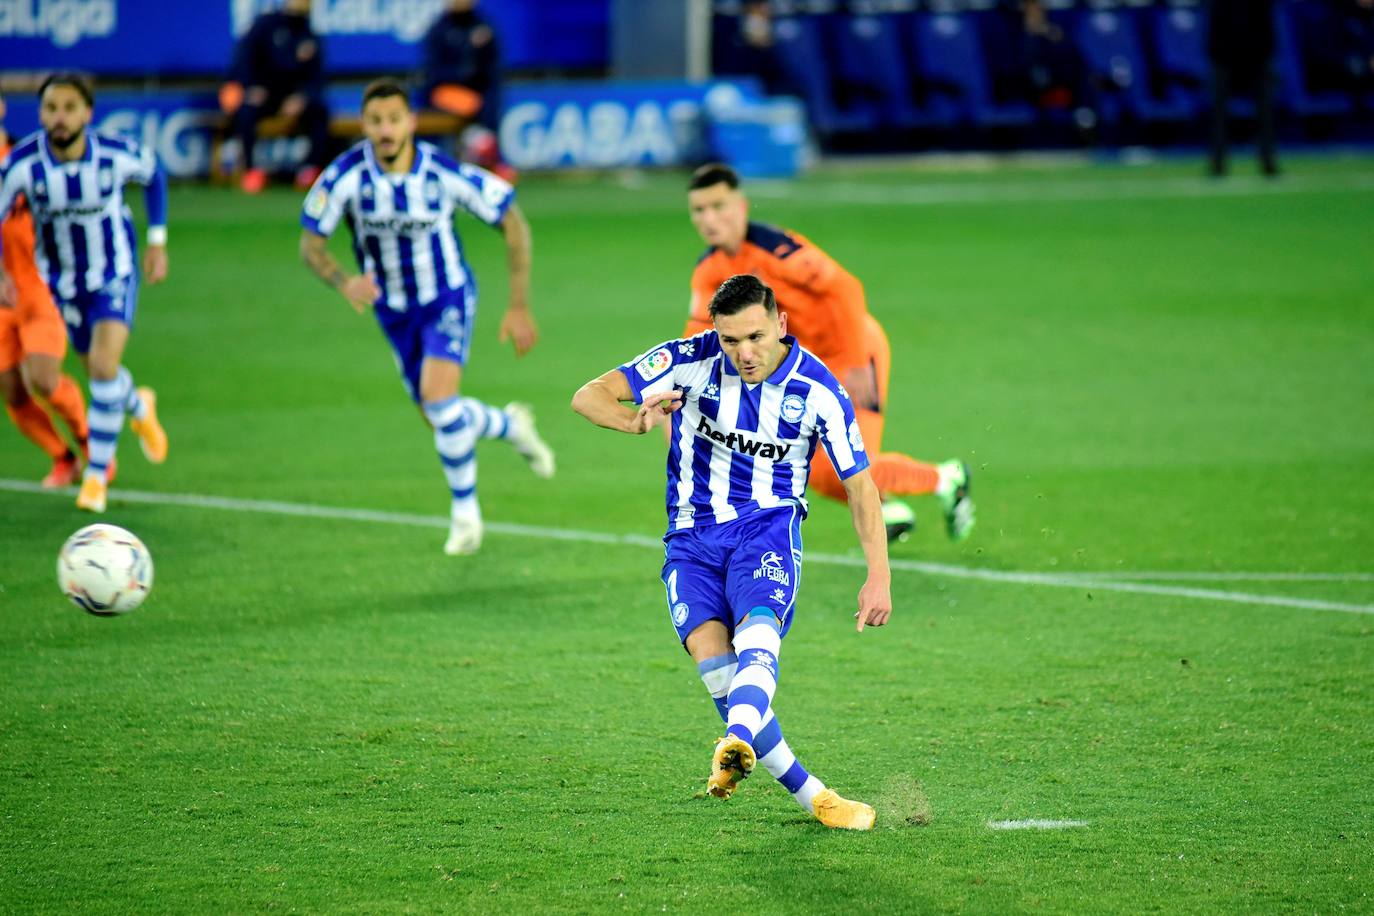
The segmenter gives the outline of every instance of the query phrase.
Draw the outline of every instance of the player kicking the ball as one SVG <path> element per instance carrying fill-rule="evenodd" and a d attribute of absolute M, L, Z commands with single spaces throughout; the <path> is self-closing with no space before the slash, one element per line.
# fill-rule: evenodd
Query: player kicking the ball
<path fill-rule="evenodd" d="M 772 291 L 754 276 L 741 275 L 725 280 L 708 304 L 715 329 L 666 343 L 584 385 L 573 398 L 573 409 L 597 425 L 639 435 L 669 422 L 667 554 L 662 572 L 672 622 L 727 726 L 715 749 L 707 791 L 724 800 L 760 761 L 806 811 L 831 828 L 871 829 L 876 814 L 868 804 L 844 799 L 807 771 L 788 748 L 772 707 L 779 671 L 780 644 L 791 624 L 802 565 L 801 521 L 805 517 L 809 459 L 818 443 L 823 446 L 845 490 L 869 574 L 858 594 L 857 629 L 886 624 L 891 613 L 890 578 L 879 494 L 868 471 L 869 461 L 852 405 L 830 370 L 786 333 L 786 315 L 779 313 Z"/>
<path fill-rule="evenodd" d="M 451 491 L 451 528 L 444 549 L 450 555 L 471 554 L 480 547 L 483 525 L 476 493 L 475 445 L 479 439 L 505 439 L 526 459 L 536 476 L 553 477 L 554 454 L 536 433 L 531 409 L 518 403 L 499 409 L 458 393 L 476 309 L 476 285 L 452 222 L 460 209 L 501 230 L 506 241 L 510 274 L 510 305 L 500 325 L 500 340 L 512 339 L 518 356 L 523 356 L 537 341 L 537 330 L 528 306 L 530 231 L 509 183 L 476 167 L 456 162 L 431 145 L 414 141 L 415 118 L 403 89 L 395 82 L 380 79 L 364 89 L 362 115 L 366 139 L 332 161 L 304 200 L 301 251 L 306 264 L 360 313 L 371 309 L 390 343 L 409 392 L 433 428 L 435 444 Z M 341 220 L 348 224 L 361 274 L 346 276 L 325 247 Z"/>

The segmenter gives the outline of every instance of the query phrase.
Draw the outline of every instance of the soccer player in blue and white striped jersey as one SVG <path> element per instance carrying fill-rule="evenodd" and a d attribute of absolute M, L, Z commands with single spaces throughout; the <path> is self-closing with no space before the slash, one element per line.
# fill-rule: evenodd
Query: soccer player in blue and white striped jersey
<path fill-rule="evenodd" d="M 461 210 L 504 233 L 510 276 L 510 302 L 500 326 L 500 341 L 511 340 L 519 357 L 537 342 L 537 330 L 529 308 L 530 233 L 511 184 L 479 168 L 456 162 L 431 145 L 414 139 L 415 119 L 403 90 L 395 81 L 378 80 L 364 90 L 362 111 L 365 139 L 331 162 L 306 197 L 302 215 L 301 255 L 310 268 L 361 313 L 371 309 L 391 345 L 408 392 L 433 428 L 435 443 L 451 493 L 451 527 L 444 549 L 449 555 L 473 554 L 480 546 L 483 528 L 476 492 L 475 445 L 480 438 L 505 439 L 541 478 L 554 476 L 554 455 L 537 433 L 529 406 L 514 403 L 499 409 L 459 393 L 476 311 L 477 285 L 454 228 L 454 216 Z M 325 243 L 342 221 L 349 227 L 360 274 L 346 275 L 328 251 Z"/>
<path fill-rule="evenodd" d="M 639 435 L 667 421 L 671 423 L 667 495 L 669 525 L 662 575 L 672 622 L 726 724 L 726 735 L 716 745 L 708 791 L 727 799 L 758 761 L 785 786 L 801 806 L 830 828 L 871 829 L 875 811 L 865 803 L 844 799 L 805 770 L 788 747 L 772 709 L 781 643 L 791 624 L 802 565 L 801 521 L 807 513 L 806 490 L 810 461 L 818 445 L 824 448 L 844 486 L 869 573 L 858 595 L 857 629 L 886 624 L 891 612 L 890 577 L 879 495 L 868 471 L 869 461 L 849 396 L 824 364 L 786 335 L 786 315 L 779 313 L 772 290 L 752 275 L 736 275 L 719 287 L 709 305 L 714 329 L 689 338 L 668 341 L 583 386 L 573 398 L 573 408 L 597 425 Z"/>
<path fill-rule="evenodd" d="M 151 285 L 167 277 L 166 179 L 152 151 L 141 148 L 135 141 L 89 130 L 95 97 L 84 79 L 73 74 L 55 74 L 44 80 L 39 90 L 41 130 L 18 142 L 0 168 L 0 215 L 9 211 L 17 195 L 24 194 L 35 220 L 37 263 L 67 324 L 69 337 L 87 370 L 90 392 L 88 460 L 76 506 L 99 513 L 106 508 L 109 472 L 127 411 L 148 460 L 160 464 L 167 456 L 168 440 L 156 415 L 155 392 L 136 385 L 122 358 L 135 314 L 139 276 L 134 225 L 121 191 L 128 181 L 144 185 L 148 224 L 142 276 Z M 0 273 L 0 299 L 10 282 Z"/>

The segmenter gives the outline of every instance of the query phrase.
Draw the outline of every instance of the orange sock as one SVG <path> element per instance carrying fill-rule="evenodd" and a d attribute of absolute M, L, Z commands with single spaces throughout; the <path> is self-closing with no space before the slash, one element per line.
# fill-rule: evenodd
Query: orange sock
<path fill-rule="evenodd" d="M 871 461 L 871 473 L 878 489 L 882 494 L 916 495 L 936 492 L 940 474 L 935 466 L 918 461 L 904 454 L 884 452 Z"/>
<path fill-rule="evenodd" d="M 58 433 L 46 411 L 32 398 L 28 398 L 19 406 L 7 405 L 7 412 L 17 428 L 54 460 L 60 458 L 68 452 L 68 446 Z"/>
<path fill-rule="evenodd" d="M 78 444 L 84 444 L 88 436 L 88 431 L 85 401 L 80 387 L 69 375 L 62 374 L 49 402 L 56 413 L 66 424 Z"/>

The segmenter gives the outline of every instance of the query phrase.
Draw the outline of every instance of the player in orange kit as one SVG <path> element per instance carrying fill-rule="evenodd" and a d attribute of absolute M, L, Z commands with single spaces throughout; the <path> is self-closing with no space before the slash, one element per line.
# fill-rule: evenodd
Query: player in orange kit
<path fill-rule="evenodd" d="M 41 483 L 45 487 L 62 487 L 76 482 L 80 469 L 79 460 L 54 425 L 40 398 L 66 423 L 76 444 L 84 449 L 88 434 L 85 404 L 80 387 L 60 370 L 67 348 L 67 328 L 35 263 L 33 219 L 21 198 L 0 223 L 3 254 L 3 272 L 11 281 L 0 288 L 0 394 L 13 424 L 51 458 L 54 464 Z M 8 136 L 0 126 L 0 163 L 9 152 Z M 0 125 L 4 116 L 4 103 L 0 98 Z"/>
<path fill-rule="evenodd" d="M 890 496 L 934 493 L 943 506 L 948 536 L 957 541 L 967 537 L 975 523 L 974 505 L 969 497 L 969 472 L 964 462 L 956 459 L 937 464 L 924 463 L 899 452 L 881 452 L 890 367 L 890 346 L 881 325 L 868 312 L 862 283 L 833 259 L 800 234 L 749 220 L 747 199 L 740 189 L 740 178 L 731 167 L 714 162 L 695 170 L 689 185 L 688 200 L 691 222 L 709 247 L 693 271 L 690 314 L 684 336 L 697 334 L 712 327 L 707 307 L 716 289 L 730 276 L 753 273 L 774 290 L 780 308 L 787 313 L 788 330 L 805 347 L 819 357 L 848 390 L 871 458 L 873 479 L 884 498 L 884 517 L 890 539 L 900 537 L 915 525 L 910 507 Z M 811 487 L 832 499 L 845 500 L 844 490 L 830 463 L 818 457 L 811 464 Z"/>

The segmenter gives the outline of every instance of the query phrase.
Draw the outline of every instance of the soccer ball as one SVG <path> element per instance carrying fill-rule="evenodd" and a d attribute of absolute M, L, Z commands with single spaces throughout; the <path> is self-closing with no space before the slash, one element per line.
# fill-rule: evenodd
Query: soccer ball
<path fill-rule="evenodd" d="M 153 584 L 153 565 L 150 553 L 139 538 L 125 529 L 110 524 L 94 524 L 82 528 L 69 537 L 61 549 L 57 562 L 58 583 L 64 595 L 80 608 L 96 616 L 114 616 L 132 611 L 144 601 Z"/>

